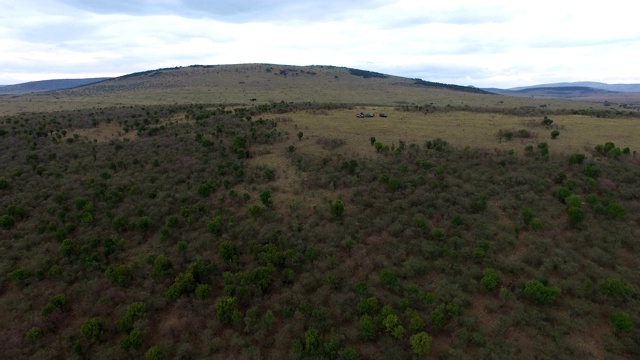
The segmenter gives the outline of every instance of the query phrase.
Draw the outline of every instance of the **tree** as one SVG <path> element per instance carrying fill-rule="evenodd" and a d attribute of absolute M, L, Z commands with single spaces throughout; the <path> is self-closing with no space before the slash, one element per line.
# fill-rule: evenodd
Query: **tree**
<path fill-rule="evenodd" d="M 239 257 L 238 250 L 235 244 L 228 240 L 224 240 L 226 241 L 222 241 L 218 247 L 218 251 L 221 257 L 228 263 L 234 263 L 238 261 Z"/>
<path fill-rule="evenodd" d="M 432 338 L 425 332 L 421 332 L 411 336 L 410 340 L 411 348 L 414 354 L 419 357 L 423 357 L 430 353 L 432 344 Z"/>
<path fill-rule="evenodd" d="M 302 131 L 299 131 L 297 134 L 298 139 L 301 140 L 303 136 L 304 135 Z"/>
<path fill-rule="evenodd" d="M 81 326 L 80 331 L 83 336 L 93 341 L 100 341 L 100 336 L 104 333 L 106 325 L 105 320 L 99 317 L 95 317 L 88 320 Z"/>
<path fill-rule="evenodd" d="M 359 323 L 359 327 L 362 337 L 367 341 L 371 341 L 375 340 L 378 334 L 378 330 L 375 322 L 373 318 L 369 315 L 363 315 L 360 319 Z"/>
<path fill-rule="evenodd" d="M 559 135 L 561 133 L 557 130 L 553 130 L 550 135 L 552 139 L 556 139 Z"/>
<path fill-rule="evenodd" d="M 217 299 L 215 303 L 215 308 L 216 314 L 219 320 L 224 324 L 228 324 L 232 323 L 235 317 L 236 309 L 237 305 L 237 301 L 235 297 L 224 296 Z"/>
<path fill-rule="evenodd" d="M 548 117 L 549 116 L 544 116 L 543 120 L 542 120 L 541 124 L 548 127 L 549 126 L 553 123 L 553 120 Z"/>

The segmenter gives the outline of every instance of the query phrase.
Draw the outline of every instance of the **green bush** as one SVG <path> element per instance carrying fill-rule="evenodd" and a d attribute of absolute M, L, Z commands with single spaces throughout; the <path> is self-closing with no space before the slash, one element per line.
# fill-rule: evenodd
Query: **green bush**
<path fill-rule="evenodd" d="M 359 321 L 359 327 L 360 333 L 363 339 L 367 341 L 372 341 L 376 339 L 378 335 L 378 328 L 374 319 L 369 315 L 363 315 Z"/>
<path fill-rule="evenodd" d="M 491 292 L 495 289 L 496 289 L 500 281 L 500 280 L 499 276 L 496 270 L 489 268 L 488 268 L 483 271 L 483 276 L 481 280 L 481 284 L 483 288 L 486 292 Z"/>
<path fill-rule="evenodd" d="M 559 297 L 561 292 L 559 288 L 554 286 L 545 285 L 538 280 L 529 280 L 525 285 L 524 292 L 524 296 L 535 302 L 542 305 L 551 305 Z"/>
<path fill-rule="evenodd" d="M 148 310 L 146 306 L 143 302 L 136 302 L 129 305 L 123 317 L 117 322 L 116 326 L 119 331 L 124 332 L 130 332 L 133 328 L 135 321 L 142 319 L 146 316 Z"/>
<path fill-rule="evenodd" d="M 80 329 L 81 334 L 85 337 L 93 341 L 99 342 L 102 335 L 106 329 L 106 324 L 105 320 L 99 317 L 95 317 L 90 319 L 83 323 Z"/>
<path fill-rule="evenodd" d="M 213 290 L 211 286 L 206 284 L 199 284 L 196 288 L 195 293 L 196 297 L 203 300 L 208 298 L 212 296 Z"/>
<path fill-rule="evenodd" d="M 613 326 L 614 332 L 619 333 L 626 332 L 630 331 L 633 327 L 633 323 L 629 314 L 623 311 L 618 311 L 613 313 L 609 316 L 609 320 L 612 326 Z"/>
<path fill-rule="evenodd" d="M 559 135 L 561 133 L 557 130 L 553 130 L 550 135 L 552 139 L 556 139 Z"/>
<path fill-rule="evenodd" d="M 113 264 L 107 268 L 105 274 L 110 281 L 115 285 L 123 287 L 127 287 L 130 282 L 132 277 L 132 273 L 129 267 L 125 264 Z"/>
<path fill-rule="evenodd" d="M 615 301 L 622 301 L 626 300 L 630 298 L 635 295 L 635 290 L 633 286 L 618 279 L 606 279 L 601 281 L 599 286 L 600 292 L 609 298 Z"/>
<path fill-rule="evenodd" d="M 148 350 L 145 354 L 145 359 L 148 360 L 164 360 L 165 356 L 163 351 L 159 346 L 155 345 L 148 349 Z"/>
<path fill-rule="evenodd" d="M 231 324 L 236 316 L 237 308 L 237 301 L 235 297 L 224 296 L 217 299 L 215 303 L 215 308 L 216 314 L 219 320 L 224 324 Z"/>
<path fill-rule="evenodd" d="M 431 336 L 430 336 L 425 332 L 421 332 L 411 336 L 410 341 L 411 348 L 413 353 L 420 358 L 424 357 L 431 352 L 432 340 Z"/>
<path fill-rule="evenodd" d="M 26 340 L 29 342 L 34 343 L 36 342 L 42 337 L 43 333 L 42 329 L 40 327 L 34 326 L 26 333 Z"/>

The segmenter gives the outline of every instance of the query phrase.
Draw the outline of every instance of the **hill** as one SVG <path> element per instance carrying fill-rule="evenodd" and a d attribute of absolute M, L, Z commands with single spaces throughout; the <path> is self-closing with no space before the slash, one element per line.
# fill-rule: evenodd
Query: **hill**
<path fill-rule="evenodd" d="M 205 104 L 245 104 L 279 102 L 339 103 L 357 105 L 369 104 L 393 106 L 416 104 L 420 105 L 485 107 L 490 105 L 505 108 L 545 105 L 549 108 L 589 108 L 594 104 L 578 103 L 568 104 L 562 101 L 527 99 L 512 97 L 499 97 L 477 88 L 431 82 L 423 80 L 399 77 L 362 70 L 330 66 L 298 66 L 263 64 L 244 64 L 240 65 L 204 65 L 153 70 L 136 73 L 74 89 L 12 97 L 0 96 L 0 111 L 7 113 L 38 110 L 65 110 L 98 106 L 130 105 L 145 104 L 149 105 L 198 103 Z"/>
<path fill-rule="evenodd" d="M 10 95 L 30 93 L 52 91 L 73 88 L 99 82 L 111 79 L 112 78 L 88 78 L 84 79 L 69 79 L 47 80 L 28 82 L 19 84 L 0 86 L 0 95 Z"/>
<path fill-rule="evenodd" d="M 518 87 L 507 89 L 508 90 L 515 91 L 527 89 L 542 88 L 569 87 L 586 87 L 603 90 L 615 92 L 640 92 L 640 84 L 610 84 L 598 82 L 582 81 L 580 82 L 565 82 L 545 84 L 534 85 L 532 86 Z"/>

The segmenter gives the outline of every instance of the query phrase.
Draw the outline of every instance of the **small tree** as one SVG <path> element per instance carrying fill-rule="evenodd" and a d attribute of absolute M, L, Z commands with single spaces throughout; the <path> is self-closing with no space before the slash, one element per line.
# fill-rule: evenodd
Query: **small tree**
<path fill-rule="evenodd" d="M 159 346 L 155 345 L 148 349 L 148 350 L 145 355 L 145 359 L 148 360 L 164 360 L 165 356 L 163 351 Z"/>
<path fill-rule="evenodd" d="M 414 335 L 410 337 L 410 342 L 413 353 L 419 357 L 423 357 L 430 353 L 432 344 L 432 338 L 425 332 L 421 332 Z"/>
<path fill-rule="evenodd" d="M 104 319 L 97 317 L 88 320 L 81 326 L 80 331 L 82 335 L 91 340 L 96 341 L 100 341 L 101 336 L 104 332 L 106 327 Z"/>
<path fill-rule="evenodd" d="M 541 123 L 545 126 L 551 126 L 551 125 L 553 122 L 554 121 L 547 116 L 544 116 L 544 117 Z"/>
<path fill-rule="evenodd" d="M 224 324 L 229 324 L 233 322 L 235 315 L 236 311 L 237 302 L 236 298 L 227 296 L 223 296 L 216 300 L 215 305 L 216 314 L 219 320 Z"/>
<path fill-rule="evenodd" d="M 550 135 L 552 139 L 556 139 L 559 135 L 561 133 L 557 130 L 553 130 Z"/>
<path fill-rule="evenodd" d="M 299 140 L 301 140 L 303 136 L 304 135 L 302 131 L 301 131 L 297 133 L 297 136 Z"/>

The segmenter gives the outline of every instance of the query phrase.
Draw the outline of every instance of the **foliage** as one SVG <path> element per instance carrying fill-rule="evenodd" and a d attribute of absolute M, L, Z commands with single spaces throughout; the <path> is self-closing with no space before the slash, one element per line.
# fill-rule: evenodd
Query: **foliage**
<path fill-rule="evenodd" d="M 613 328 L 615 333 L 621 333 L 629 331 L 633 328 L 633 323 L 629 314 L 623 311 L 618 311 L 613 313 L 609 316 L 609 320 Z"/>
<path fill-rule="evenodd" d="M 412 351 L 415 355 L 419 357 L 423 357 L 431 352 L 432 338 L 425 332 L 421 332 L 411 336 L 410 343 Z"/>
<path fill-rule="evenodd" d="M 543 284 L 540 280 L 529 280 L 525 285 L 523 293 L 526 297 L 535 302 L 542 305 L 550 305 L 554 303 L 556 299 L 560 296 L 560 289 L 557 287 Z"/>
<path fill-rule="evenodd" d="M 80 329 L 80 333 L 85 337 L 93 341 L 98 342 L 106 329 L 106 325 L 105 320 L 99 317 L 95 317 L 90 319 L 83 323 Z"/>

